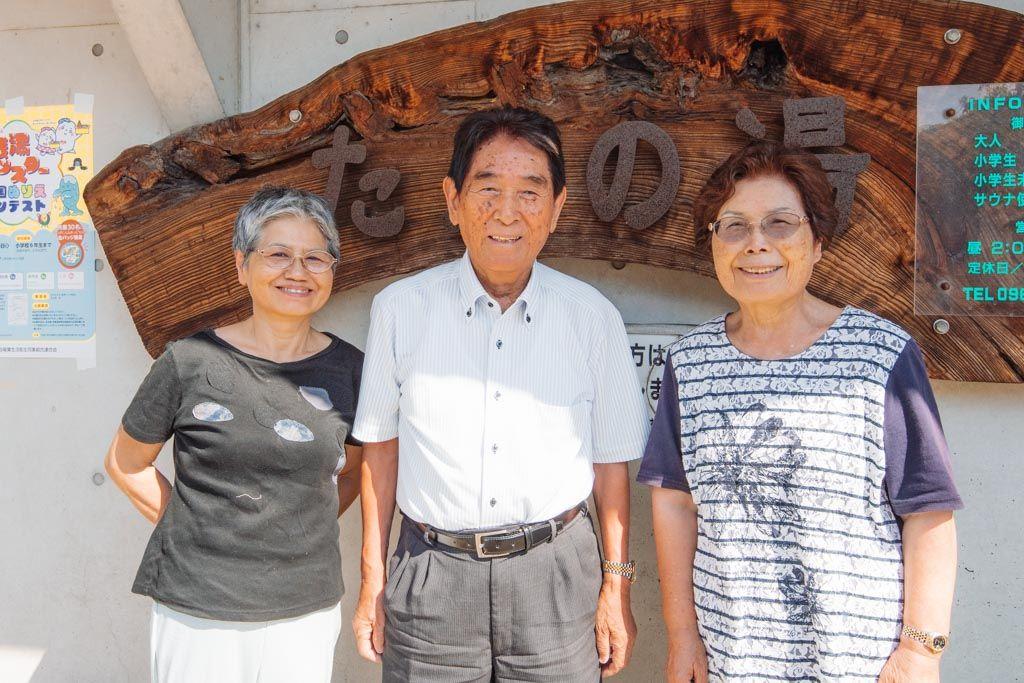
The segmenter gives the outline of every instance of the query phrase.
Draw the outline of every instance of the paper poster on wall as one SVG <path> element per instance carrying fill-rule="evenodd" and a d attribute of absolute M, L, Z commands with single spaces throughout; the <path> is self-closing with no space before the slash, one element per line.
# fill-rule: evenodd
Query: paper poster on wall
<path fill-rule="evenodd" d="M 73 104 L 25 107 L 20 99 L 7 100 L 0 112 L 0 357 L 74 357 L 80 369 L 95 366 L 95 276 L 96 242 L 93 224 L 80 192 L 94 174 L 92 96 L 76 94 Z"/>
<path fill-rule="evenodd" d="M 668 350 L 671 345 L 687 332 L 696 326 L 692 324 L 660 324 L 656 325 L 636 324 L 627 324 L 626 328 L 633 360 L 636 367 L 642 393 L 648 409 L 648 417 L 652 422 L 661 395 L 664 366 L 668 356 Z"/>

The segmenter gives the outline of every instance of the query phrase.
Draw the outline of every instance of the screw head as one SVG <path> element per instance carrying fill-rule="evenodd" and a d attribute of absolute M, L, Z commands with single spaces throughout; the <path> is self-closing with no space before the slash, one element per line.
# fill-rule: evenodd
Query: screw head
<path fill-rule="evenodd" d="M 102 55 L 104 51 L 104 47 L 101 43 L 97 43 L 92 46 L 91 51 L 94 56 L 98 57 Z"/>
<path fill-rule="evenodd" d="M 289 113 L 289 120 L 293 123 L 297 123 L 302 119 L 303 115 L 301 111 L 297 109 L 292 109 Z"/>
<path fill-rule="evenodd" d="M 933 323 L 933 327 L 934 331 L 938 334 L 943 335 L 948 333 L 950 329 L 950 323 L 945 319 L 936 319 Z"/>
<path fill-rule="evenodd" d="M 92 481 L 94 485 L 98 486 L 102 485 L 105 481 L 105 477 L 101 472 L 97 472 L 92 475 Z"/>
<path fill-rule="evenodd" d="M 953 45 L 958 43 L 961 39 L 963 34 L 961 30 L 956 28 L 949 28 L 945 33 L 943 37 L 944 41 L 948 44 Z"/>
<path fill-rule="evenodd" d="M 347 43 L 349 39 L 349 35 L 347 31 L 343 30 L 337 30 L 335 37 L 336 42 L 340 45 Z"/>

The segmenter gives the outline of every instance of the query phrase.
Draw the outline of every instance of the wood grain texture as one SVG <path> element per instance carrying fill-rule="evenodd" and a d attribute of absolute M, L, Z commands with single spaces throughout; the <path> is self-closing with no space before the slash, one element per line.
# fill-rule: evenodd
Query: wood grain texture
<path fill-rule="evenodd" d="M 913 315 L 916 86 L 1024 80 L 1024 19 L 1016 13 L 976 4 L 937 1 L 839 0 L 800 3 L 781 0 L 583 0 L 526 10 L 486 22 L 465 25 L 359 55 L 258 110 L 182 131 L 153 144 L 127 149 L 96 176 L 84 192 L 113 271 L 147 350 L 156 356 L 166 342 L 204 327 L 232 322 L 248 314 L 247 294 L 233 279 L 230 239 L 235 211 L 263 183 L 282 183 L 322 193 L 328 172 L 311 166 L 311 153 L 328 145 L 337 124 L 349 125 L 368 148 L 365 163 L 347 168 L 337 214 L 342 238 L 342 260 L 335 281 L 336 292 L 388 275 L 411 273 L 458 256 L 463 249 L 458 234 L 446 226 L 440 184 L 448 165 L 453 130 L 467 113 L 501 104 L 527 105 L 551 116 L 563 130 L 570 196 L 557 229 L 542 254 L 632 262 L 713 275 L 708 257 L 694 250 L 689 205 L 714 166 L 749 139 L 734 125 L 737 111 L 748 106 L 766 126 L 768 138 L 782 140 L 782 103 L 785 98 L 839 96 L 846 98 L 846 146 L 815 151 L 867 152 L 873 161 L 860 176 L 849 228 L 817 266 L 810 289 L 829 301 L 858 305 L 901 323 L 919 340 L 934 378 L 999 382 L 1024 382 L 1024 319 L 954 317 L 949 335 L 934 334 L 931 318 Z M 609 225 L 596 220 L 586 190 L 586 162 L 600 133 L 630 118 L 651 121 L 668 131 L 678 147 L 682 169 L 681 189 L 667 215 L 645 231 L 629 230 L 621 216 Z M 372 239 L 353 228 L 348 210 L 358 198 L 383 211 L 404 204 L 406 225 L 397 237 Z M 658 184 L 657 155 L 641 144 L 627 205 L 647 199 Z M 357 184 L 366 171 L 390 167 L 401 170 L 401 181 L 389 200 L 380 204 Z M 943 33 L 955 25 L 965 36 L 955 47 L 943 43 Z M 298 124 L 288 121 L 292 108 L 304 112 Z"/>

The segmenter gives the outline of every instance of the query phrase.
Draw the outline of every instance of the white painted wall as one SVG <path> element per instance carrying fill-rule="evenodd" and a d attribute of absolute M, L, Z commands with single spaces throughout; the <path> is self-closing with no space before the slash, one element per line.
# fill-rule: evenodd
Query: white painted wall
<path fill-rule="evenodd" d="M 140 682 L 147 677 L 148 601 L 128 592 L 150 528 L 108 481 L 94 484 L 108 440 L 149 363 L 109 269 L 98 276 L 98 367 L 78 373 L 70 360 L 0 360 L 0 682 Z M 1018 643 L 1024 605 L 1024 546 L 1020 456 L 1024 435 L 1024 386 L 937 382 L 936 391 L 954 456 L 957 479 L 968 506 L 959 516 L 961 554 L 952 646 L 945 663 L 945 680 L 957 683 L 1022 681 Z M 530 0 L 456 0 L 420 3 L 354 0 L 182 0 L 225 110 L 249 109 L 301 85 L 355 53 L 437 29 L 536 4 Z M 75 91 L 95 93 L 96 161 L 104 165 L 126 146 L 153 141 L 169 133 L 107 0 L 3 0 L 0 4 L 0 41 L 7 61 L 0 83 L 0 99 L 24 94 L 27 104 L 59 103 Z M 617 272 L 606 263 L 560 260 L 549 263 L 594 284 L 619 306 L 627 323 L 699 322 L 729 308 L 729 302 L 711 279 L 634 265 Z M 645 571 L 633 597 L 641 637 L 632 664 L 619 681 L 659 680 L 664 647 L 646 492 L 637 486 L 632 546 Z M 319 317 L 319 324 L 362 347 L 371 297 L 387 283 L 381 281 L 335 296 Z M 336 681 L 376 681 L 376 668 L 357 659 L 346 629 L 337 649 Z M 343 565 L 349 587 L 358 582 L 358 514 L 348 513 L 342 524 Z M 349 32 L 349 42 L 338 46 L 333 37 L 339 28 Z M 94 57 L 89 50 L 96 42 L 104 44 L 103 56 Z M 997 3 L 1021 12 L 1024 0 Z M 342 604 L 349 616 L 355 595 L 350 592 Z"/>

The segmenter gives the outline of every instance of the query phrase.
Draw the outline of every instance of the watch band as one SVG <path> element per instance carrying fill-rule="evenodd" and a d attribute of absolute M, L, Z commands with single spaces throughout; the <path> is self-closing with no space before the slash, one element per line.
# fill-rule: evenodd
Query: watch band
<path fill-rule="evenodd" d="M 923 645 L 935 654 L 939 654 L 948 646 L 950 635 L 934 632 L 924 631 L 905 624 L 902 630 L 903 635 Z"/>
<path fill-rule="evenodd" d="M 631 584 L 636 582 L 636 561 L 618 562 L 607 560 L 602 560 L 602 572 L 622 576 L 630 581 Z"/>

